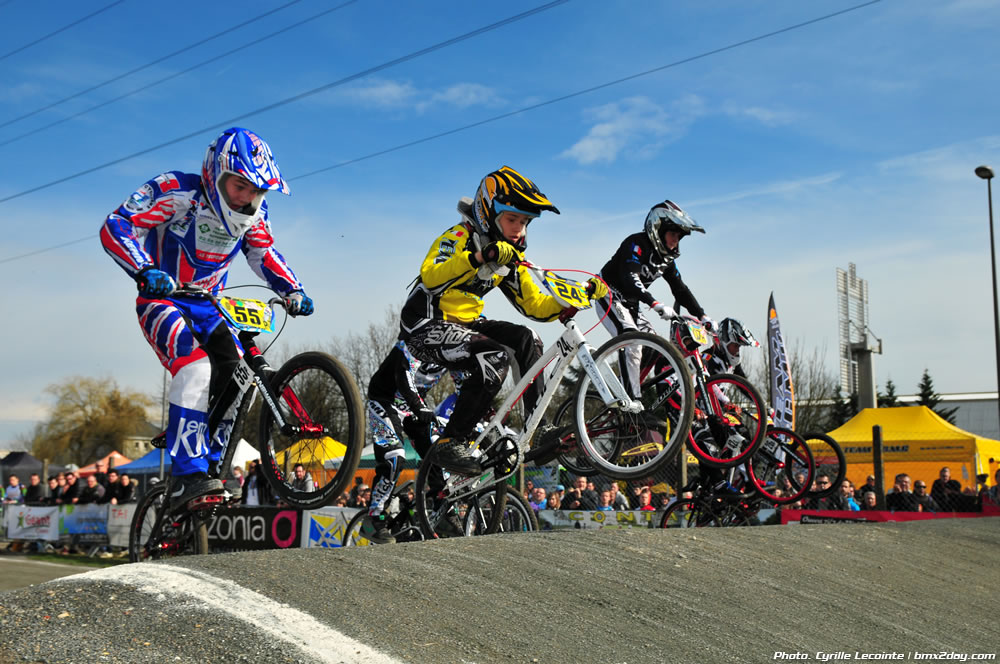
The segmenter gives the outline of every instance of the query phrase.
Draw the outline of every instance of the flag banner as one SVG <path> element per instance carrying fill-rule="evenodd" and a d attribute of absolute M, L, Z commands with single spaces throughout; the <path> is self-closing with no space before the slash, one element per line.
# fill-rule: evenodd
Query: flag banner
<path fill-rule="evenodd" d="M 767 328 L 769 356 L 769 379 L 772 407 L 774 411 L 773 420 L 776 426 L 783 427 L 794 430 L 795 418 L 794 393 L 789 364 L 781 332 L 772 292 L 770 296 L 768 308 L 768 324 Z"/>

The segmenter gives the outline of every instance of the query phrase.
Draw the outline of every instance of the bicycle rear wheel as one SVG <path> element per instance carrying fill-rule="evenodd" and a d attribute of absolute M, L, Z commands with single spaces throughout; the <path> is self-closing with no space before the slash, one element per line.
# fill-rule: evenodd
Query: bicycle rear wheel
<path fill-rule="evenodd" d="M 803 498 L 809 490 L 813 480 L 815 468 L 812 452 L 804 440 L 791 430 L 777 427 L 773 427 L 768 430 L 767 435 L 746 464 L 746 468 L 752 488 L 767 500 L 773 503 L 784 504 L 792 503 Z"/>
<path fill-rule="evenodd" d="M 260 448 L 264 473 L 278 498 L 291 506 L 303 509 L 315 509 L 330 503 L 347 488 L 358 466 L 364 441 L 365 425 L 361 396 L 351 373 L 335 358 L 321 352 L 308 352 L 294 356 L 275 373 L 269 384 L 277 400 L 276 405 L 287 425 L 284 430 L 276 423 L 270 407 L 265 403 L 261 411 L 260 424 Z M 302 464 L 313 480 L 313 487 L 302 489 L 293 486 L 294 466 Z"/>
<path fill-rule="evenodd" d="M 207 519 L 189 512 L 185 511 L 168 518 L 167 510 L 169 506 L 167 495 L 167 483 L 163 482 L 149 489 L 135 511 L 130 528 L 128 549 L 130 562 L 139 562 L 183 555 L 205 554 L 209 552 L 207 525 Z"/>
<path fill-rule="evenodd" d="M 816 468 L 814 477 L 824 474 L 830 477 L 831 482 L 828 488 L 822 491 L 810 490 L 806 496 L 811 499 L 827 497 L 838 491 L 846 475 L 847 466 L 846 458 L 842 449 L 835 439 L 825 434 L 819 433 L 810 433 L 802 436 L 810 448 L 814 458 Z"/>
<path fill-rule="evenodd" d="M 482 477 L 472 477 L 460 475 L 453 475 L 434 463 L 435 451 L 433 447 L 420 463 L 415 486 L 415 510 L 418 523 L 426 539 L 461 536 L 466 535 L 466 521 L 471 518 L 476 534 L 490 534 L 496 532 L 500 526 L 507 495 L 507 483 L 501 482 L 477 491 L 477 487 L 482 481 Z M 486 509 L 479 500 L 488 493 L 493 493 Z M 492 480 L 491 472 L 488 477 Z"/>
<path fill-rule="evenodd" d="M 705 408 L 693 426 L 689 442 L 690 450 L 701 462 L 714 467 L 729 467 L 738 465 L 747 461 L 764 438 L 767 431 L 768 406 L 758 390 L 744 378 L 733 374 L 714 374 L 705 380 L 705 393 L 699 395 L 698 405 Z"/>
<path fill-rule="evenodd" d="M 574 399 L 577 430 L 577 443 L 593 467 L 603 474 L 615 479 L 635 479 L 647 477 L 661 468 L 677 455 L 691 425 L 694 409 L 694 392 L 689 371 L 680 352 L 666 340 L 654 334 L 633 331 L 617 336 L 606 343 L 592 356 L 603 377 L 619 381 L 630 392 L 639 391 L 631 397 L 641 402 L 642 410 L 638 412 L 627 412 L 616 404 L 595 410 L 589 394 L 596 391 L 588 374 L 582 374 Z M 639 357 L 638 376 L 629 376 L 629 357 Z"/>

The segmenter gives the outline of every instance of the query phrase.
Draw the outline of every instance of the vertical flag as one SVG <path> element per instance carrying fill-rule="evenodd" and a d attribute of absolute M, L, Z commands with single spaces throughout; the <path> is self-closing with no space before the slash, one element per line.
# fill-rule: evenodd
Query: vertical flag
<path fill-rule="evenodd" d="M 790 372 L 790 368 L 781 333 L 772 291 L 770 296 L 768 308 L 768 324 L 767 328 L 769 357 L 769 377 L 772 405 L 774 412 L 773 420 L 776 426 L 794 429 L 795 416 L 794 393 Z"/>

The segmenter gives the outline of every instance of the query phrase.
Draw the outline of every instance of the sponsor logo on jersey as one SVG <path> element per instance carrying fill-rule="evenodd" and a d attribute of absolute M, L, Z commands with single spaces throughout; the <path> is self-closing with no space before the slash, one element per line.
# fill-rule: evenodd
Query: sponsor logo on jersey
<path fill-rule="evenodd" d="M 175 189 L 179 189 L 180 185 L 178 179 L 172 175 L 168 174 L 164 174 L 157 176 L 154 180 L 162 193 L 165 193 Z"/>
<path fill-rule="evenodd" d="M 153 206 L 154 198 L 153 188 L 148 184 L 145 184 L 138 190 L 131 195 L 126 201 L 124 205 L 125 209 L 131 213 L 135 214 L 147 211 Z"/>
<path fill-rule="evenodd" d="M 229 235 L 221 224 L 215 219 L 214 215 L 204 214 L 199 214 L 196 220 L 195 247 L 195 254 L 198 259 L 218 262 L 225 259 L 240 240 Z"/>

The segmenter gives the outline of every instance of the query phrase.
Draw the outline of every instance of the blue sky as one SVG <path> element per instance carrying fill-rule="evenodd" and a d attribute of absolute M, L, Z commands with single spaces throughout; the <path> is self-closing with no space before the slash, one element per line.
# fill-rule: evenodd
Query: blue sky
<path fill-rule="evenodd" d="M 870 286 L 871 326 L 886 351 L 875 359 L 878 386 L 891 377 L 900 393 L 912 393 L 925 366 L 940 392 L 995 390 L 986 184 L 972 173 L 980 163 L 1000 167 L 1000 99 L 996 37 L 1000 3 L 986 0 L 890 0 L 500 120 L 306 177 L 310 173 L 736 44 L 860 4 L 844 0 L 677 2 L 572 0 L 507 25 L 248 117 L 253 112 L 540 6 L 542 2 L 479 3 L 360 0 L 309 21 L 337 4 L 303 0 L 237 29 L 229 29 L 283 3 L 179 1 L 163 5 L 128 0 L 34 45 L 19 49 L 109 3 L 0 3 L 0 129 L 2 242 L 0 272 L 8 285 L 4 372 L 0 378 L 0 443 L 46 413 L 45 386 L 73 375 L 112 376 L 131 389 L 157 391 L 162 372 L 134 322 L 134 285 L 101 250 L 96 235 L 103 218 L 146 180 L 166 170 L 197 172 L 206 145 L 227 125 L 247 125 L 269 141 L 293 195 L 268 197 L 277 244 L 317 302 L 317 315 L 293 322 L 280 342 L 294 348 L 319 345 L 382 318 L 387 307 L 400 303 L 431 240 L 457 220 L 456 199 L 472 194 L 482 175 L 506 163 L 530 176 L 563 212 L 531 224 L 528 256 L 544 266 L 598 270 L 626 234 L 640 230 L 648 207 L 667 197 L 681 205 L 709 231 L 682 243 L 681 273 L 711 316 L 737 316 L 762 337 L 768 296 L 773 290 L 786 340 L 825 349 L 830 371 L 838 370 L 835 269 L 853 261 Z M 487 297 L 487 316 L 517 319 L 500 294 Z M 255 281 L 244 264 L 232 271 L 231 285 Z M 93 168 L 166 143 L 172 143 L 97 171 Z M 87 174 L 25 195 L 18 194 L 80 172 Z M 555 339 L 559 325 L 537 325 L 545 340 Z M 8 260 L 87 237 L 66 247 Z M 662 281 L 653 291 L 669 299 Z"/>

